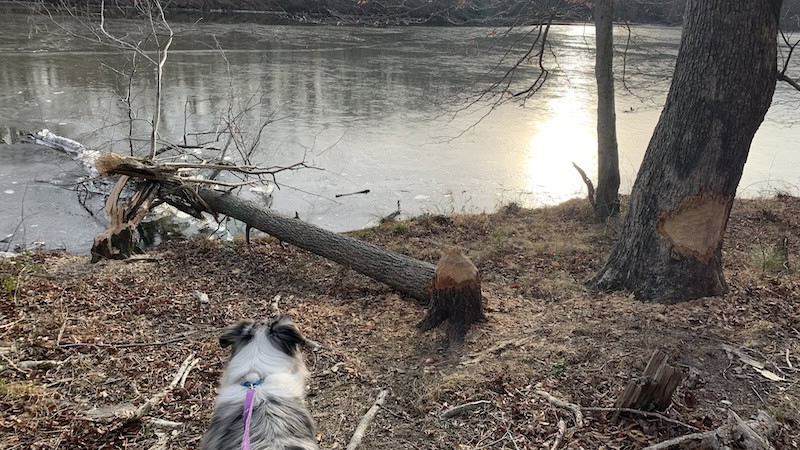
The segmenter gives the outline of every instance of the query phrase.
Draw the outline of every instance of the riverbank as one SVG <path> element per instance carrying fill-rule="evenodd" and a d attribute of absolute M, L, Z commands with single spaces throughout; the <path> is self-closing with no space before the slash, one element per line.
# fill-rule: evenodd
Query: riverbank
<path fill-rule="evenodd" d="M 389 2 L 343 2 L 336 0 L 312 1 L 308 0 L 296 1 L 222 0 L 173 0 L 162 4 L 168 20 L 175 22 L 194 22 L 199 20 L 224 23 L 260 23 L 265 24 L 395 26 L 421 25 L 444 26 L 512 26 L 540 24 L 583 24 L 590 15 L 590 9 L 582 5 L 571 5 L 562 9 L 556 18 L 534 6 L 503 3 L 478 8 L 466 3 L 455 4 L 447 0 L 416 0 L 393 3 Z M 76 6 L 61 1 L 39 2 L 0 1 L 0 8 L 17 13 L 41 13 L 46 9 L 55 14 L 66 13 L 64 3 L 83 14 L 88 8 L 94 13 L 99 13 L 101 1 L 82 2 Z M 105 6 L 106 16 L 114 18 L 132 18 L 141 16 L 142 11 L 135 1 L 116 1 L 113 7 Z M 651 14 L 646 15 L 651 24 L 676 25 L 681 15 L 671 12 L 667 17 L 660 18 Z"/>
<path fill-rule="evenodd" d="M 265 317 L 272 297 L 280 294 L 282 307 L 321 348 L 305 351 L 311 377 L 308 405 L 317 423 L 322 449 L 343 448 L 381 388 L 390 392 L 361 449 L 541 448 L 552 444 L 561 417 L 572 427 L 571 414 L 554 408 L 533 391 L 544 390 L 564 400 L 588 407 L 610 407 L 631 378 L 638 377 L 655 348 L 664 349 L 685 377 L 665 415 L 683 425 L 633 415 L 613 424 L 602 413 L 588 412 L 585 426 L 569 434 L 566 448 L 637 448 L 690 432 L 689 426 L 708 431 L 725 423 L 729 407 L 745 418 L 762 408 L 782 421 L 774 442 L 776 448 L 795 448 L 800 440 L 800 371 L 800 277 L 794 266 L 800 247 L 800 198 L 781 196 L 772 199 L 736 200 L 725 242 L 725 275 L 731 288 L 728 295 L 673 305 L 642 304 L 623 293 L 604 295 L 588 292 L 581 283 L 600 268 L 619 232 L 619 224 L 594 225 L 586 202 L 578 199 L 555 207 L 530 210 L 510 205 L 495 214 L 428 216 L 351 233 L 361 239 L 435 263 L 437 243 L 460 244 L 479 267 L 488 304 L 488 321 L 469 332 L 464 356 L 444 353 L 440 331 L 417 337 L 413 325 L 423 316 L 424 306 L 326 260 L 268 238 L 255 240 L 251 250 L 240 240 L 230 245 L 204 240 L 166 243 L 137 262 L 112 261 L 91 265 L 87 257 L 46 253 L 0 261 L 0 429 L 3 448 L 153 448 L 161 434 L 171 448 L 193 448 L 208 424 L 216 385 L 227 355 L 217 345 L 218 329 L 245 317 Z M 200 359 L 182 387 L 175 390 L 146 417 L 181 423 L 172 431 L 149 422 L 92 421 L 88 415 L 135 407 L 165 388 L 189 354 Z M 723 348 L 727 345 L 743 351 L 783 381 L 772 381 Z M 489 403 L 453 420 L 439 418 L 451 406 L 479 400 Z M 787 269 L 776 245 L 789 236 Z M 209 295 L 207 304 L 191 294 L 196 289 Z M 51 361 L 33 369 L 25 361 Z"/>

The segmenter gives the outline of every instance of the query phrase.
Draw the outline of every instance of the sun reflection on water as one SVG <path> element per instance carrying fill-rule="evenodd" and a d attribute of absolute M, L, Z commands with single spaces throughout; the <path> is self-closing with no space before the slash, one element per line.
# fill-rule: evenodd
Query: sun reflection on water
<path fill-rule="evenodd" d="M 534 124 L 534 133 L 530 141 L 527 165 L 527 189 L 540 195 L 539 202 L 546 204 L 555 204 L 585 194 L 585 186 L 571 163 L 576 162 L 593 180 L 597 170 L 596 135 L 593 110 L 594 103 L 575 89 L 569 89 L 556 96 L 548 103 L 545 120 Z"/>

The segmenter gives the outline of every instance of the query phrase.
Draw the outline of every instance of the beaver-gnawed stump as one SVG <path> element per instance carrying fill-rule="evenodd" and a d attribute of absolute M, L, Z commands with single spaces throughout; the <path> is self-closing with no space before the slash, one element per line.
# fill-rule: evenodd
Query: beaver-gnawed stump
<path fill-rule="evenodd" d="M 484 318 L 480 281 L 478 270 L 457 246 L 445 246 L 435 271 L 429 308 L 425 318 L 416 326 L 422 331 L 427 331 L 436 327 L 447 319 L 447 337 L 451 347 L 460 347 L 463 343 L 466 334 L 472 324 Z"/>

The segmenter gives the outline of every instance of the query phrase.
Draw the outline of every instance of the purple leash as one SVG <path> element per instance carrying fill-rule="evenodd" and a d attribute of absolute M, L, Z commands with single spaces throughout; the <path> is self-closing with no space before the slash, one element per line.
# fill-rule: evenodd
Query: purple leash
<path fill-rule="evenodd" d="M 256 387 L 262 383 L 262 379 L 254 383 L 248 382 L 242 383 L 243 386 L 248 387 L 245 399 L 243 411 L 244 431 L 242 443 L 242 450 L 251 450 L 250 441 L 250 428 L 252 412 L 254 404 L 255 391 Z"/>

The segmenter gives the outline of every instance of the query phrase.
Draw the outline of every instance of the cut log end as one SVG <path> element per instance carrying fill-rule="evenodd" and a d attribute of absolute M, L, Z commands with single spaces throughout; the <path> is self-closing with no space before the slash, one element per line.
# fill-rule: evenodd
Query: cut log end
<path fill-rule="evenodd" d="M 422 331 L 427 331 L 434 328 L 447 321 L 447 337 L 451 347 L 457 348 L 463 345 L 464 339 L 472 324 L 484 318 L 482 297 L 479 277 L 477 269 L 458 247 L 445 247 L 435 272 L 429 308 L 425 318 L 416 326 Z"/>

